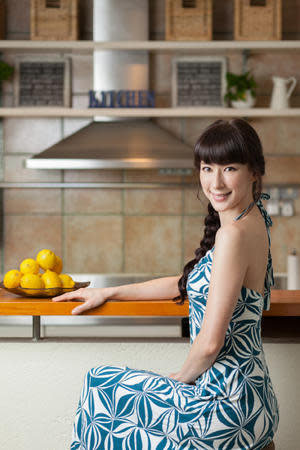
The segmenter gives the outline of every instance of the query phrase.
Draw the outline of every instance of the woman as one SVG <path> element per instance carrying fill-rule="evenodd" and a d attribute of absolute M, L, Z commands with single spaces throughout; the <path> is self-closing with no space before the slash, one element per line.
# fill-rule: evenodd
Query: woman
<path fill-rule="evenodd" d="M 128 368 L 101 366 L 88 372 L 81 395 L 74 427 L 72 449 L 197 449 L 274 449 L 272 440 L 278 426 L 279 417 L 278 408 L 263 350 L 260 333 L 262 311 L 270 307 L 270 287 L 274 284 L 270 245 L 269 227 L 273 225 L 259 198 L 269 198 L 261 192 L 261 179 L 265 171 L 261 143 L 254 129 L 245 121 L 236 119 L 229 121 L 218 120 L 205 130 L 195 146 L 195 165 L 199 171 L 202 190 L 209 201 L 204 234 L 193 260 L 186 264 L 182 276 L 168 277 L 131 285 L 100 289 L 84 289 L 56 297 L 55 301 L 81 299 L 85 302 L 72 311 L 77 314 L 100 305 L 110 298 L 122 300 L 163 299 L 174 298 L 182 303 L 187 295 L 189 299 L 191 348 L 181 370 L 166 377 L 150 372 Z"/>

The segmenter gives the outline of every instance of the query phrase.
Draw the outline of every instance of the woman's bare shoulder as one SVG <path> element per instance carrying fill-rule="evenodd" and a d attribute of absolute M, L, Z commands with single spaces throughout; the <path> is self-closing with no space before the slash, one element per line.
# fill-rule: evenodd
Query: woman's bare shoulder
<path fill-rule="evenodd" d="M 247 230 L 243 227 L 236 226 L 236 223 L 230 223 L 219 228 L 216 234 L 215 242 L 215 246 L 222 247 L 230 247 L 243 246 L 247 239 Z"/>
<path fill-rule="evenodd" d="M 242 254 L 250 260 L 254 254 L 257 256 L 257 248 L 259 247 L 262 252 L 262 256 L 266 252 L 268 245 L 265 225 L 261 216 L 249 216 L 246 220 L 233 222 L 225 225 L 219 228 L 216 234 L 215 245 L 220 251 L 233 251 Z"/>

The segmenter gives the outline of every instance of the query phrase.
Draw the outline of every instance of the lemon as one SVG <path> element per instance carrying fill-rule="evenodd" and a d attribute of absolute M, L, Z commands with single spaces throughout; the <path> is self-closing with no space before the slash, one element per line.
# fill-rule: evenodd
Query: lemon
<path fill-rule="evenodd" d="M 39 271 L 39 265 L 37 261 L 31 258 L 26 258 L 28 259 L 23 260 L 20 265 L 20 270 L 22 273 L 23 274 L 31 273 L 32 274 L 37 274 Z"/>
<path fill-rule="evenodd" d="M 65 288 L 73 288 L 75 284 L 75 283 L 71 276 L 70 276 L 66 274 L 59 274 L 59 277 L 62 283 L 62 287 Z"/>
<path fill-rule="evenodd" d="M 20 271 L 16 270 L 11 270 L 7 272 L 4 277 L 3 283 L 5 287 L 10 289 L 15 288 L 19 286 L 22 275 Z"/>
<path fill-rule="evenodd" d="M 43 289 L 45 286 L 44 287 L 44 282 L 40 276 L 36 274 L 28 273 L 24 275 L 23 275 L 20 281 L 20 287 L 26 289 L 26 294 L 35 295 L 39 295 L 39 289 Z"/>
<path fill-rule="evenodd" d="M 59 274 L 62 272 L 62 266 L 63 268 L 62 259 L 58 256 L 56 254 L 56 263 L 52 270 L 55 272 Z"/>
<path fill-rule="evenodd" d="M 46 271 L 41 277 L 45 284 L 45 288 L 58 288 L 62 286 L 62 282 L 59 276 L 56 272 L 50 270 L 46 270 Z"/>
<path fill-rule="evenodd" d="M 42 249 L 37 255 L 36 260 L 40 267 L 45 270 L 52 270 L 56 264 L 56 256 L 53 251 L 52 251 L 48 249 Z"/>

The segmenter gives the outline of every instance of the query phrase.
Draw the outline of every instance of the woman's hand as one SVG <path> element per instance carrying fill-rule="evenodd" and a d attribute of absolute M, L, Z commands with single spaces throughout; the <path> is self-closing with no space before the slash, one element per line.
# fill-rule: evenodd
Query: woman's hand
<path fill-rule="evenodd" d="M 189 380 L 180 373 L 182 372 L 176 372 L 178 373 L 173 373 L 168 376 L 168 377 L 180 382 L 187 384 L 191 384 L 193 385 L 195 384 L 194 380 Z"/>
<path fill-rule="evenodd" d="M 182 381 L 180 378 L 180 373 L 178 372 L 176 373 L 172 373 L 169 375 L 168 376 L 168 377 L 173 379 L 177 381 Z"/>
<path fill-rule="evenodd" d="M 83 304 L 73 309 L 72 312 L 73 315 L 81 314 L 83 312 L 101 305 L 108 299 L 104 294 L 104 289 L 98 288 L 80 288 L 80 289 L 67 293 L 57 296 L 52 299 L 55 302 L 77 300 L 85 302 Z"/>

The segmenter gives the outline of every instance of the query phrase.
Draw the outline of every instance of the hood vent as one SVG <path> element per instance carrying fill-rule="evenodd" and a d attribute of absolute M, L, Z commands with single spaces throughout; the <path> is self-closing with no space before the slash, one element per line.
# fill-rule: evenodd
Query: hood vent
<path fill-rule="evenodd" d="M 181 142 L 161 128 L 149 121 L 129 122 L 94 122 L 32 158 L 27 160 L 27 167 L 39 169 L 100 169 L 139 168 L 143 169 L 150 168 L 193 168 L 193 157 L 191 148 Z"/>
<path fill-rule="evenodd" d="M 193 155 L 192 148 L 182 142 L 149 120 L 139 119 L 134 120 L 103 117 L 95 117 L 92 123 L 31 158 L 26 160 L 26 167 L 38 169 L 133 169 L 141 168 L 188 169 L 193 168 Z M 94 0 L 94 41 L 148 40 L 148 0 Z M 94 91 L 129 90 L 148 90 L 149 71 L 148 66 L 148 53 L 144 51 L 95 51 L 93 60 L 94 72 L 94 80 L 93 87 Z M 99 113 L 105 114 L 105 108 L 99 108 Z"/>

